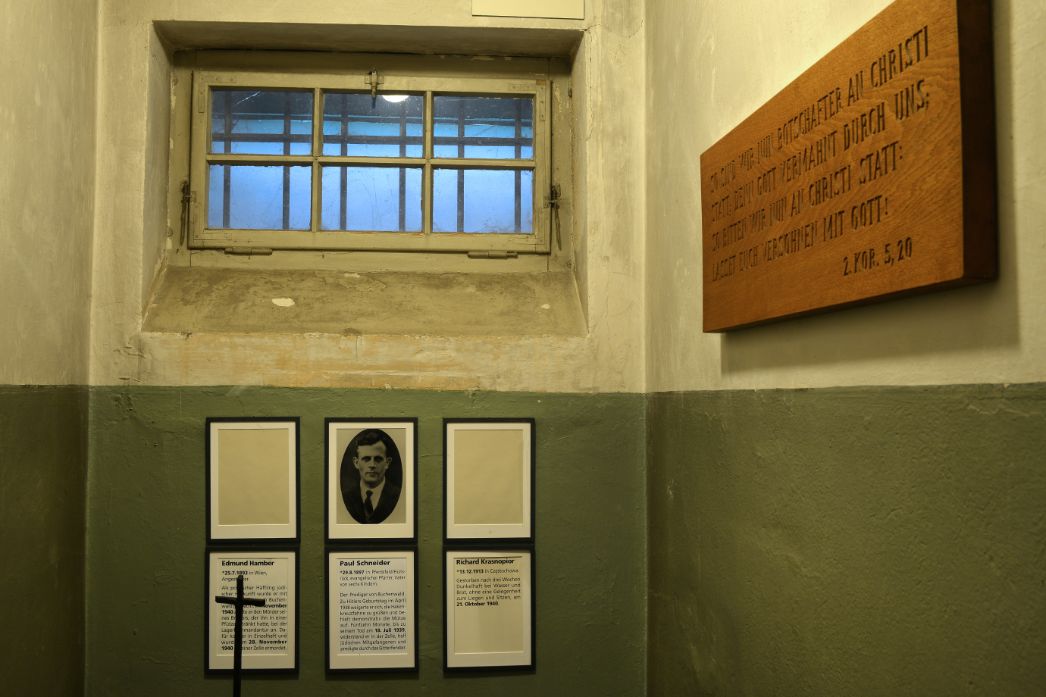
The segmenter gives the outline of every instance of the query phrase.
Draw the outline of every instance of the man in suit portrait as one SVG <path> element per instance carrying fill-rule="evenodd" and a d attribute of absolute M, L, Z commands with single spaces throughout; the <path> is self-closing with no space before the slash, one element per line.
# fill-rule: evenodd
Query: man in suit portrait
<path fill-rule="evenodd" d="M 348 511 L 354 520 L 362 524 L 379 524 L 390 518 L 396 510 L 399 503 L 402 484 L 402 464 L 396 444 L 386 432 L 380 429 L 365 429 L 356 435 L 350 442 L 342 459 L 340 475 L 342 497 Z M 393 519 L 402 517 L 402 513 Z"/>

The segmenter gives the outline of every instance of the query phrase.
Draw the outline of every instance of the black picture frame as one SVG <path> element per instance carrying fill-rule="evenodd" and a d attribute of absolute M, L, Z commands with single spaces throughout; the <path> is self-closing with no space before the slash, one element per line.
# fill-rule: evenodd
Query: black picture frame
<path fill-rule="evenodd" d="M 275 546 L 268 548 L 261 548 L 252 545 L 230 546 L 207 546 L 204 556 L 204 571 L 203 575 L 204 603 L 203 629 L 204 633 L 203 650 L 203 663 L 205 675 L 212 676 L 231 675 L 234 671 L 229 657 L 229 667 L 212 667 L 212 641 L 214 637 L 213 633 L 212 610 L 216 605 L 215 597 L 219 589 L 212 582 L 212 555 L 241 556 L 249 555 L 255 558 L 275 557 L 284 558 L 288 555 L 292 557 L 293 575 L 293 602 L 287 606 L 293 608 L 293 620 L 289 629 L 289 636 L 293 637 L 293 657 L 291 666 L 264 667 L 256 665 L 257 659 L 251 657 L 244 650 L 242 673 L 247 675 L 278 674 L 297 675 L 299 668 L 300 640 L 300 556 L 296 546 Z M 250 586 L 245 581 L 245 597 L 252 597 Z M 228 595 L 235 595 L 234 591 Z"/>
<path fill-rule="evenodd" d="M 204 452 L 206 476 L 205 484 L 207 545 L 256 545 L 266 546 L 300 543 L 300 478 L 300 417 L 226 417 L 207 417 L 205 421 L 205 447 Z M 253 427 L 270 425 L 274 431 L 278 425 L 285 425 L 289 433 L 288 492 L 289 520 L 285 523 L 258 523 L 221 525 L 220 503 L 215 501 L 215 492 L 219 488 L 220 466 L 213 461 L 218 453 L 219 445 L 214 436 L 221 431 L 242 426 L 245 430 L 252 426 Z"/>
<path fill-rule="evenodd" d="M 483 546 L 496 545 L 500 543 L 511 545 L 534 544 L 536 540 L 536 465 L 537 435 L 536 420 L 531 417 L 513 417 L 501 418 L 490 417 L 486 418 L 443 418 L 443 537 L 445 545 L 456 546 L 475 544 Z M 458 431 L 518 430 L 524 434 L 523 451 L 521 455 L 522 466 L 527 469 L 518 476 L 521 490 L 520 508 L 523 518 L 516 524 L 489 523 L 462 524 L 455 517 L 456 435 Z M 484 504 L 504 509 L 484 495 Z"/>
<path fill-rule="evenodd" d="M 444 639 L 443 668 L 445 673 L 503 673 L 507 672 L 528 673 L 536 671 L 536 651 L 537 635 L 536 600 L 537 596 L 536 575 L 536 553 L 533 545 L 521 546 L 459 547 L 445 547 L 443 553 L 443 635 Z M 450 561 L 459 558 L 453 555 L 494 558 L 516 555 L 527 558 L 529 569 L 524 577 L 530 588 L 524 586 L 521 595 L 521 605 L 525 615 L 521 620 L 521 650 L 517 652 L 493 651 L 485 653 L 477 652 L 458 653 L 456 643 L 453 638 L 458 608 L 451 604 L 457 602 L 450 596 Z M 473 613 L 473 608 L 461 608 L 466 612 Z M 488 608 L 476 605 L 478 612 Z"/>
<path fill-rule="evenodd" d="M 419 669 L 419 646 L 418 595 L 419 590 L 418 575 L 418 552 L 415 546 L 399 545 L 378 548 L 370 545 L 334 546 L 328 545 L 325 549 L 325 590 L 324 599 L 325 613 L 324 650 L 327 675 L 369 674 L 379 673 L 400 674 L 416 674 Z M 336 656 L 332 654 L 332 632 L 337 624 L 331 603 L 332 583 L 332 559 L 356 555 L 364 559 L 398 554 L 409 555 L 409 562 L 411 579 L 408 584 L 413 597 L 408 602 L 410 615 L 407 624 L 412 634 L 408 642 L 410 648 L 409 665 L 376 665 L 382 662 L 380 659 L 360 660 L 363 665 L 351 666 L 345 665 L 335 666 Z"/>
<path fill-rule="evenodd" d="M 415 545 L 417 538 L 417 519 L 418 421 L 417 417 L 352 417 L 327 417 L 324 422 L 324 459 L 325 537 L 327 545 L 377 544 L 387 547 L 399 545 Z M 382 432 L 392 442 L 403 461 L 399 464 L 402 480 L 397 498 L 397 506 L 402 498 L 404 522 L 383 520 L 375 524 L 363 524 L 350 509 L 343 494 L 352 478 L 341 474 L 347 466 L 347 458 L 354 442 L 365 430 Z M 395 444 L 395 438 L 386 431 L 402 430 L 401 444 Z M 399 508 L 394 508 L 388 517 L 397 517 Z M 354 481 L 359 482 L 359 474 Z"/>

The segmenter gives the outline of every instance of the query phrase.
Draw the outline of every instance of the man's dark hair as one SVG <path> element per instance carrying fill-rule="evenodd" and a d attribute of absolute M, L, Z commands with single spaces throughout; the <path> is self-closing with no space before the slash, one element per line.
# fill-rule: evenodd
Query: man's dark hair
<path fill-rule="evenodd" d="M 366 429 L 357 434 L 350 443 L 349 449 L 353 458 L 357 457 L 359 446 L 374 445 L 380 442 L 385 444 L 386 448 L 386 452 L 390 458 L 399 455 L 395 444 L 387 433 L 379 429 Z"/>
<path fill-rule="evenodd" d="M 353 437 L 348 446 L 342 459 L 340 471 L 340 477 L 344 486 L 353 480 L 358 486 L 359 474 L 354 465 L 353 461 L 358 455 L 358 450 L 360 446 L 374 445 L 380 442 L 384 444 L 389 462 L 386 477 L 401 487 L 403 479 L 402 462 L 398 448 L 391 436 L 382 429 L 369 428 L 361 431 Z"/>

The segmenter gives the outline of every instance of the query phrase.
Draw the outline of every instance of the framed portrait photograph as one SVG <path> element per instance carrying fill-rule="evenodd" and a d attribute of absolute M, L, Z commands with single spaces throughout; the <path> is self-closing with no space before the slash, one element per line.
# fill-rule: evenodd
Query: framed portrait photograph
<path fill-rule="evenodd" d="M 481 540 L 485 541 L 502 540 L 517 542 L 534 541 L 535 420 L 531 418 L 516 419 L 444 419 L 444 481 L 445 537 L 447 541 Z"/>
<path fill-rule="evenodd" d="M 379 540 L 386 542 L 413 542 L 416 538 L 417 419 L 349 419 L 327 418 L 326 422 L 325 452 L 327 463 L 326 489 L 327 511 L 325 527 L 328 542 Z"/>
<path fill-rule="evenodd" d="M 328 549 L 326 581 L 327 635 L 326 651 L 328 672 L 413 672 L 417 670 L 418 639 L 416 604 L 417 591 L 416 552 L 412 549 L 386 550 L 350 550 Z"/>
<path fill-rule="evenodd" d="M 241 649 L 242 670 L 254 672 L 296 672 L 298 664 L 298 558 L 294 549 L 278 550 L 212 548 L 207 549 L 205 589 L 206 673 L 218 673 L 233 671 L 234 663 L 236 604 L 229 601 L 237 598 L 237 576 L 243 576 L 243 598 L 256 601 L 263 600 L 263 606 L 244 605 L 242 609 Z"/>
<path fill-rule="evenodd" d="M 299 538 L 299 419 L 295 417 L 261 418 L 213 418 L 206 419 L 206 450 L 208 543 L 245 543 L 257 541 L 297 542 Z"/>
<path fill-rule="evenodd" d="M 445 639 L 445 670 L 450 671 L 483 670 L 531 670 L 535 667 L 534 564 L 532 548 L 484 550 L 474 549 L 445 550 L 444 569 L 445 606 L 444 611 Z"/>

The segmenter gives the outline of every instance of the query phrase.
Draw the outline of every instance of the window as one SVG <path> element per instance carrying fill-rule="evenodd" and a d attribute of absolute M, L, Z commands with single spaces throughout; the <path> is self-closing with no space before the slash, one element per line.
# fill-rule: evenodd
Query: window
<path fill-rule="evenodd" d="M 189 184 L 194 194 L 188 244 L 195 248 L 263 247 L 271 249 L 473 251 L 548 253 L 550 249 L 550 178 L 551 126 L 548 73 L 526 72 L 515 76 L 446 74 L 425 67 L 412 73 L 393 62 L 393 69 L 374 68 L 355 57 L 357 68 L 331 73 L 194 70 Z"/>

